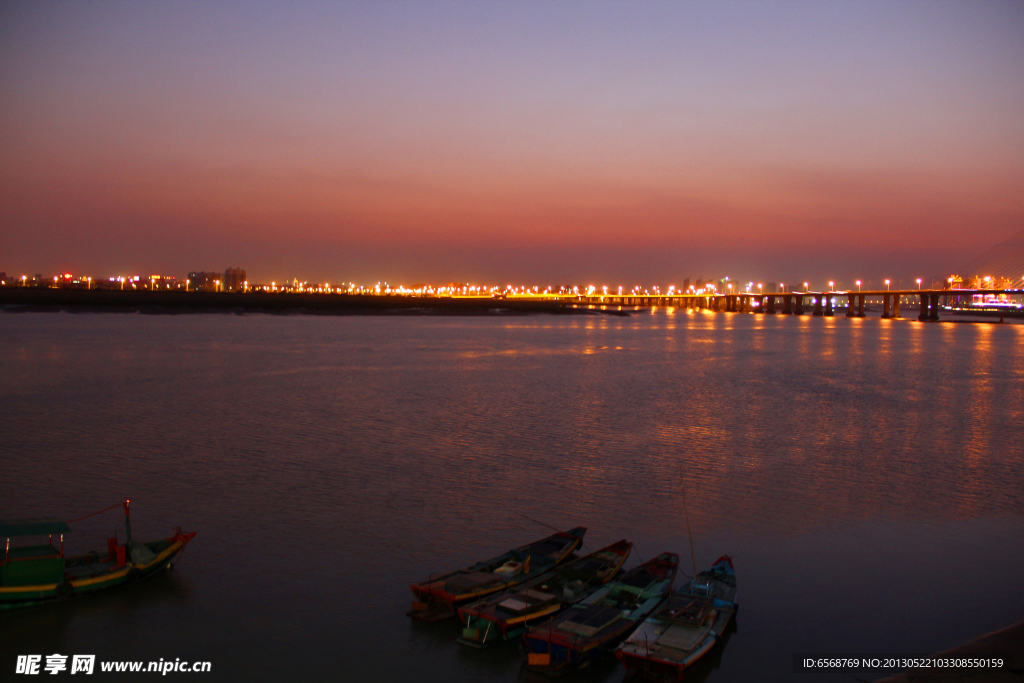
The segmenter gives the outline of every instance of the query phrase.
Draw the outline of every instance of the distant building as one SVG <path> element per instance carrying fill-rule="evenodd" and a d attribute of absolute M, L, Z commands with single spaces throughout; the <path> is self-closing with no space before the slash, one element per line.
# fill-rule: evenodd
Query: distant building
<path fill-rule="evenodd" d="M 765 288 L 765 292 L 770 293 L 777 293 L 779 290 L 778 283 L 768 282 Z"/>
<path fill-rule="evenodd" d="M 150 275 L 147 282 L 143 283 L 145 287 L 155 291 L 158 290 L 174 290 L 177 286 L 176 278 L 172 276 Z"/>
<path fill-rule="evenodd" d="M 220 291 L 223 280 L 223 274 L 219 272 L 210 272 L 198 271 L 188 273 L 189 289 L 195 291 Z"/>
<path fill-rule="evenodd" d="M 683 281 L 683 285 L 682 288 L 684 292 L 688 291 L 690 286 L 690 280 L 691 279 L 687 278 Z"/>
<path fill-rule="evenodd" d="M 222 291 L 244 291 L 247 283 L 246 270 L 239 268 L 229 268 L 224 273 L 222 282 L 223 284 Z"/>

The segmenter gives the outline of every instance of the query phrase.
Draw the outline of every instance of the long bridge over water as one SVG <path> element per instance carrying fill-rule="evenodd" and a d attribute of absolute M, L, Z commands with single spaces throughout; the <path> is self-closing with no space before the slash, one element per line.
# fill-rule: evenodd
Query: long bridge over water
<path fill-rule="evenodd" d="M 883 306 L 882 318 L 901 318 L 901 300 L 917 298 L 919 305 L 918 321 L 939 321 L 940 299 L 972 300 L 976 296 L 1023 294 L 1024 290 L 1006 289 L 938 289 L 914 290 L 848 291 L 798 291 L 771 293 L 751 292 L 728 294 L 719 293 L 625 294 L 579 294 L 570 296 L 560 295 L 559 299 L 587 305 L 648 307 L 663 306 L 727 312 L 804 315 L 809 312 L 815 316 L 835 316 L 836 300 L 847 299 L 846 317 L 865 317 L 865 303 L 868 298 L 881 299 Z"/>
<path fill-rule="evenodd" d="M 0 311 L 109 310 L 133 310 L 153 313 L 216 310 L 311 313 L 316 314 L 370 314 L 374 312 L 412 312 L 430 310 L 452 314 L 477 314 L 506 310 L 522 313 L 558 313 L 586 307 L 671 307 L 723 312 L 831 316 L 845 308 L 847 318 L 865 317 L 865 303 L 881 301 L 883 306 L 882 318 L 901 318 L 901 303 L 908 299 L 919 304 L 918 320 L 938 321 L 941 301 L 965 303 L 964 309 L 979 310 L 969 303 L 975 296 L 1024 295 L 1023 289 L 944 289 L 876 291 L 788 291 L 772 293 L 749 292 L 722 294 L 714 291 L 664 294 L 636 293 L 608 294 L 595 292 L 563 293 L 548 292 L 464 295 L 308 293 L 81 290 L 49 288 L 0 287 Z M 1024 303 L 1006 301 L 986 309 L 1024 314 Z"/>

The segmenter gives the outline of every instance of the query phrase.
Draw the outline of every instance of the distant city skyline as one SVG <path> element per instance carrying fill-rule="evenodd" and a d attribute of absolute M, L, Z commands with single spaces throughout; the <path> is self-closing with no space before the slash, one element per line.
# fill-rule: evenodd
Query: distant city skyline
<path fill-rule="evenodd" d="M 6 2 L 0 9 L 0 250 L 0 272 L 182 274 L 241 263 L 253 280 L 569 283 L 660 283 L 733 274 L 777 282 L 791 275 L 816 280 L 943 277 L 1024 228 L 1024 5 L 1016 2 L 622 3 L 214 3 Z"/>

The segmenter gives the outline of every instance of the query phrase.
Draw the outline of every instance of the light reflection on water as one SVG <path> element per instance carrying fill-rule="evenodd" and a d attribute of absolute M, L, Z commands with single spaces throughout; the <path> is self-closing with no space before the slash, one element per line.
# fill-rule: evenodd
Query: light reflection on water
<path fill-rule="evenodd" d="M 163 536 L 177 523 L 200 532 L 178 573 L 128 590 L 0 616 L 3 668 L 22 652 L 96 653 L 100 657 L 210 659 L 218 680 L 349 679 L 424 680 L 519 680 L 521 658 L 513 647 L 480 653 L 456 646 L 457 624 L 410 624 L 408 584 L 434 571 L 457 567 L 547 533 L 523 514 L 560 526 L 587 525 L 590 549 L 624 537 L 636 541 L 635 561 L 674 549 L 689 567 L 679 484 L 683 472 L 699 567 L 726 551 L 736 558 L 741 600 L 738 626 L 710 681 L 789 680 L 793 651 L 929 652 L 1024 617 L 1022 457 L 1019 428 L 1024 412 L 1024 327 L 675 312 L 654 315 L 520 318 L 4 315 L 0 319 L 0 418 L 5 470 L 0 480 L 0 517 L 75 516 L 131 496 L 136 536 Z M 116 518 L 76 526 L 71 550 L 102 546 Z M 578 679 L 619 681 L 623 670 L 606 663 Z"/>

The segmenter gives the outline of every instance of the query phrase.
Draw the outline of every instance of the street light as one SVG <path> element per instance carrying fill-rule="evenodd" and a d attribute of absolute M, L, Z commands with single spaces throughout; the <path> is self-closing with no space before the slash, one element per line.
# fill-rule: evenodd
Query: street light
<path fill-rule="evenodd" d="M 829 281 L 829 283 L 830 291 L 834 291 L 834 281 Z"/>
<path fill-rule="evenodd" d="M 805 293 L 807 290 L 808 292 L 809 285 L 808 281 L 803 283 Z"/>
<path fill-rule="evenodd" d="M 891 280 L 889 279 L 887 279 L 884 281 L 887 288 L 887 291 L 889 291 L 890 287 Z"/>
<path fill-rule="evenodd" d="M 861 284 L 862 284 L 861 280 L 856 280 L 856 284 L 858 288 L 858 292 L 862 291 L 861 290 Z"/>
<path fill-rule="evenodd" d="M 918 290 L 920 290 L 921 289 L 922 279 L 917 277 L 916 282 L 918 286 Z"/>
<path fill-rule="evenodd" d="M 762 283 L 758 283 L 759 293 L 763 293 L 763 287 Z"/>

